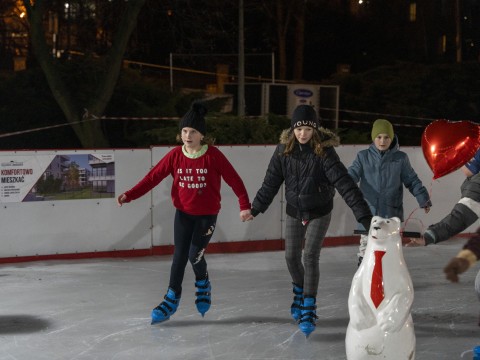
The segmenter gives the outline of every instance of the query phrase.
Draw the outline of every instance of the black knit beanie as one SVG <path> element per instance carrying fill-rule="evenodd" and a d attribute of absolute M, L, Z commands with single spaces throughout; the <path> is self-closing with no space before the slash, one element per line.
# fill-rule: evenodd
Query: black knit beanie
<path fill-rule="evenodd" d="M 189 111 L 181 118 L 179 125 L 180 130 L 186 127 L 194 128 L 198 131 L 203 135 L 206 135 L 206 125 L 204 116 L 205 116 L 207 112 L 207 108 L 200 102 L 194 102 L 191 107 Z"/>
<path fill-rule="evenodd" d="M 292 115 L 291 122 L 291 128 L 292 130 L 298 127 L 303 126 L 308 126 L 318 130 L 320 126 L 317 115 L 313 107 L 309 105 L 298 105 L 295 109 Z"/>

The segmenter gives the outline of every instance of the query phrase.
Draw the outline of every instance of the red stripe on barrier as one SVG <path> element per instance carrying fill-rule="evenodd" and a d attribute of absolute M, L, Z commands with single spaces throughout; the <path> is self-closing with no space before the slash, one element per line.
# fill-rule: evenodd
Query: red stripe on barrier
<path fill-rule="evenodd" d="M 174 245 L 161 245 L 146 249 L 117 250 L 109 251 L 101 251 L 78 253 L 54 254 L 10 257 L 0 258 L 0 264 L 31 262 L 39 261 L 60 260 L 92 259 L 101 258 L 123 258 L 136 257 L 155 256 L 172 255 L 174 250 Z M 279 239 L 277 240 L 259 240 L 228 242 L 214 242 L 209 244 L 207 253 L 211 254 L 252 252 L 275 251 L 284 250 L 284 240 Z M 328 237 L 324 239 L 323 247 L 329 247 L 359 245 L 359 236 L 342 236 L 340 237 Z M 455 239 L 461 241 L 474 235 L 473 233 L 458 234 Z"/>

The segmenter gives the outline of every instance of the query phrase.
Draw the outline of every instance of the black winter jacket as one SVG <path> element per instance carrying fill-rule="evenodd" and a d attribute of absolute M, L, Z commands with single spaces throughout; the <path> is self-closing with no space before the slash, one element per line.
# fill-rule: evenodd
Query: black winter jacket
<path fill-rule="evenodd" d="M 285 183 L 286 213 L 291 216 L 300 220 L 308 220 L 323 216 L 331 212 L 333 208 L 333 200 L 336 189 L 353 212 L 357 222 L 366 223 L 368 229 L 372 214 L 358 187 L 349 175 L 334 148 L 339 145 L 339 138 L 328 130 L 320 128 L 321 145 L 324 151 L 321 157 L 315 154 L 310 144 L 303 145 L 296 143 L 294 151 L 287 156 L 283 154 L 290 130 L 283 130 L 280 143 L 276 148 L 268 166 L 263 183 L 252 203 L 252 215 L 256 216 L 260 212 L 265 212 L 278 192 L 282 184 Z"/>

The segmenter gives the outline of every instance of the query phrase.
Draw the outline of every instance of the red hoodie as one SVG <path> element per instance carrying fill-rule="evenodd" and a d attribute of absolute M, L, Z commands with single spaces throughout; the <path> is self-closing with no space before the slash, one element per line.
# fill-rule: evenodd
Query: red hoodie
<path fill-rule="evenodd" d="M 240 210 L 250 210 L 249 198 L 243 181 L 223 153 L 215 147 L 209 146 L 205 154 L 197 158 L 189 158 L 183 154 L 181 145 L 168 152 L 148 174 L 136 185 L 131 189 L 125 192 L 127 202 L 139 198 L 159 184 L 163 179 L 169 175 L 173 176 L 173 182 L 171 191 L 172 201 L 175 208 L 190 215 L 212 215 L 219 214 L 221 198 L 220 191 L 222 178 L 231 187 L 238 198 Z"/>

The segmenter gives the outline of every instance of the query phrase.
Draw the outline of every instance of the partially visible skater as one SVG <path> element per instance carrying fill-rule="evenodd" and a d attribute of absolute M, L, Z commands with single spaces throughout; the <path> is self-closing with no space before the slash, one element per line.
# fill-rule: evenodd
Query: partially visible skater
<path fill-rule="evenodd" d="M 476 222 L 480 215 L 480 149 L 475 154 L 473 158 L 466 162 L 460 169 L 466 177 L 460 187 L 461 193 L 461 198 L 454 206 L 450 213 L 437 223 L 430 225 L 424 234 L 425 245 L 432 244 L 447 240 L 452 237 L 460 233 Z"/>
<path fill-rule="evenodd" d="M 202 317 L 209 310 L 211 303 L 211 286 L 205 258 L 205 253 L 216 226 L 217 216 L 221 207 L 221 196 L 220 191 L 222 179 L 230 186 L 238 198 L 240 211 L 240 218 L 243 222 L 251 216 L 249 198 L 244 183 L 232 165 L 221 151 L 213 145 L 213 141 L 205 137 L 206 129 L 205 115 L 208 111 L 201 102 L 194 102 L 190 110 L 181 118 L 179 126 L 181 134 L 176 138 L 184 144 L 176 147 L 166 154 L 147 174 L 142 180 L 132 188 L 118 196 L 117 201 L 119 206 L 139 198 L 151 190 L 169 175 L 173 178 L 171 193 L 172 202 L 176 209 L 174 221 L 174 251 L 168 288 L 163 301 L 151 312 L 152 324 L 168 320 L 176 311 L 180 302 L 185 269 L 189 260 L 195 273 L 196 306 Z"/>
<path fill-rule="evenodd" d="M 452 282 L 459 282 L 459 275 L 471 268 L 480 260 L 480 226 L 476 232 L 467 242 L 455 257 L 453 257 L 445 267 L 443 272 L 446 274 L 446 278 Z M 474 286 L 478 298 L 480 301 L 480 269 L 477 273 Z M 480 327 L 480 315 L 477 322 Z"/>
<path fill-rule="evenodd" d="M 473 157 L 460 168 L 466 177 L 460 187 L 461 193 L 461 198 L 454 206 L 450 213 L 437 223 L 430 225 L 423 235 L 424 245 L 435 244 L 447 240 L 463 231 L 476 222 L 480 216 L 480 148 Z M 463 273 L 476 264 L 480 259 L 480 228 L 478 228 L 475 235 L 470 238 L 459 253 L 450 261 L 444 269 L 447 279 L 453 282 L 458 282 L 458 275 Z M 475 283 L 475 291 L 480 301 L 480 271 L 477 272 Z"/>
<path fill-rule="evenodd" d="M 357 220 L 368 229 L 372 218 L 372 214 L 360 190 L 349 175 L 334 148 L 339 145 L 339 138 L 329 130 L 320 127 L 317 115 L 313 107 L 309 105 L 300 105 L 294 110 L 291 120 L 291 127 L 282 132 L 280 140 L 270 160 L 263 182 L 252 203 L 252 218 L 267 210 L 282 185 L 285 184 L 286 213 L 285 256 L 287 264 L 293 283 L 294 300 L 291 306 L 291 316 L 298 322 L 300 330 L 308 337 L 316 326 L 316 302 L 319 280 L 319 260 L 321 248 L 330 223 L 335 189 L 339 192 L 346 203 L 352 210 Z"/>

